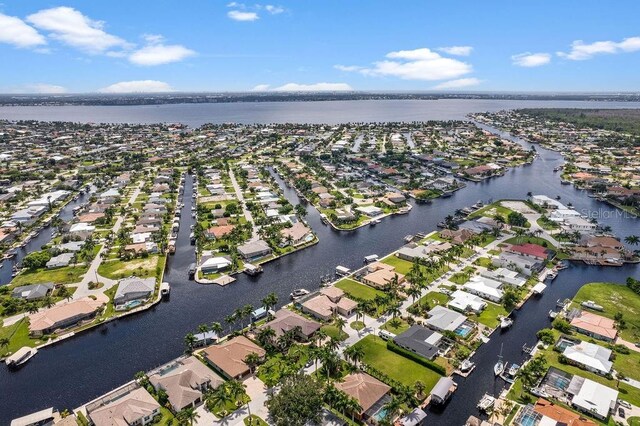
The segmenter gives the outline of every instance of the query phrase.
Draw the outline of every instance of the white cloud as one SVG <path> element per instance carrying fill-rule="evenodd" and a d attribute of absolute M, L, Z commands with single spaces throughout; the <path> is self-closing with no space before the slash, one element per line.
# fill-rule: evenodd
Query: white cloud
<path fill-rule="evenodd" d="M 146 66 L 151 66 L 164 64 L 181 61 L 196 54 L 195 52 L 181 45 L 167 45 L 160 43 L 156 44 L 151 44 L 133 52 L 129 57 L 129 61 L 137 65 Z"/>
<path fill-rule="evenodd" d="M 386 76 L 395 77 L 407 80 L 421 80 L 430 81 L 454 79 L 460 77 L 473 71 L 473 67 L 467 63 L 456 59 L 444 57 L 428 48 L 418 48 L 420 49 L 394 51 L 387 54 L 385 58 L 392 59 L 375 62 L 373 67 L 341 66 L 335 68 L 345 71 L 359 72 L 368 76 Z"/>
<path fill-rule="evenodd" d="M 173 90 L 169 84 L 165 82 L 154 80 L 137 80 L 135 81 L 127 81 L 119 82 L 98 90 L 100 93 L 148 93 L 169 92 Z"/>
<path fill-rule="evenodd" d="M 442 47 L 437 49 L 437 50 L 451 55 L 460 56 L 469 56 L 474 48 L 470 46 L 451 46 L 449 47 Z"/>
<path fill-rule="evenodd" d="M 348 72 L 353 72 L 360 71 L 364 68 L 362 67 L 353 65 L 349 66 L 348 66 L 337 64 L 338 65 L 334 65 L 334 68 L 338 70 Z"/>
<path fill-rule="evenodd" d="M 541 66 L 547 64 L 551 61 L 551 55 L 547 53 L 536 53 L 527 52 L 511 56 L 512 61 L 513 65 L 524 67 L 536 67 Z"/>
<path fill-rule="evenodd" d="M 353 91 L 353 88 L 349 85 L 345 83 L 332 83 L 322 82 L 320 83 L 306 84 L 292 83 L 288 83 L 278 87 L 272 88 L 266 84 L 261 84 L 253 88 L 254 91 L 261 91 L 290 92 L 309 92 L 332 91 Z"/>
<path fill-rule="evenodd" d="M 60 94 L 67 93 L 67 89 L 63 86 L 43 83 L 36 83 L 34 84 L 29 84 L 24 86 L 24 91 L 28 93 L 53 94 Z"/>
<path fill-rule="evenodd" d="M 104 31 L 104 22 L 93 20 L 74 9 L 70 7 L 56 7 L 39 11 L 27 17 L 27 21 L 34 25 L 36 28 L 50 32 L 51 37 L 64 43 L 90 53 L 102 53 L 113 48 L 126 48 L 130 47 L 129 43 L 119 37 L 110 34 Z"/>
<path fill-rule="evenodd" d="M 231 19 L 237 21 L 246 22 L 250 22 L 258 20 L 260 18 L 256 12 L 248 12 L 236 10 L 232 10 L 227 13 L 227 16 Z"/>
<path fill-rule="evenodd" d="M 0 43 L 7 43 L 20 48 L 24 48 L 40 46 L 46 44 L 46 39 L 33 28 L 19 18 L 2 14 L 0 12 Z"/>
<path fill-rule="evenodd" d="M 271 5 L 269 4 L 264 7 L 267 12 L 273 15 L 279 14 L 284 12 L 285 10 L 283 7 L 279 6 Z"/>
<path fill-rule="evenodd" d="M 634 37 L 626 38 L 619 42 L 611 41 L 599 41 L 588 44 L 586 44 L 581 40 L 577 40 L 572 43 L 571 49 L 568 53 L 564 52 L 557 52 L 558 56 L 571 60 L 586 60 L 600 54 L 614 54 L 628 52 L 632 52 L 640 50 L 640 37 Z"/>
<path fill-rule="evenodd" d="M 474 78 L 465 78 L 459 79 L 454 80 L 446 81 L 433 87 L 436 89 L 452 89 L 463 88 L 477 85 L 481 83 L 481 80 Z"/>

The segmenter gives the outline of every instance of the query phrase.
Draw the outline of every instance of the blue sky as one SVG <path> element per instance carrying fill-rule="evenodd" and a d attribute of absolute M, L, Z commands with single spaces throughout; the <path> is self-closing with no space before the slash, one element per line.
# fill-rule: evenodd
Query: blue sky
<path fill-rule="evenodd" d="M 438 1 L 328 0 L 245 2 L 190 0 L 29 1 L 7 0 L 0 4 L 0 93 L 36 92 L 87 92 L 312 90 L 576 91 L 640 91 L 640 2 L 633 0 L 610 2 L 584 0 L 490 1 Z"/>

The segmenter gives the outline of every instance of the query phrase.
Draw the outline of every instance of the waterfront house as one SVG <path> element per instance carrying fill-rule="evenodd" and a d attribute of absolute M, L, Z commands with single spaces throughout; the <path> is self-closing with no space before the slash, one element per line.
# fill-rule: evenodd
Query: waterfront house
<path fill-rule="evenodd" d="M 493 280 L 498 281 L 504 284 L 509 285 L 516 288 L 520 288 L 526 284 L 527 279 L 519 274 L 517 271 L 513 271 L 505 268 L 499 268 L 494 270 L 484 269 L 480 271 L 480 276 Z"/>
<path fill-rule="evenodd" d="M 346 297 L 341 289 L 332 286 L 322 289 L 314 295 L 307 298 L 301 305 L 302 311 L 324 321 L 329 321 L 335 314 L 339 314 L 345 317 L 349 317 L 354 313 L 358 303 Z"/>
<path fill-rule="evenodd" d="M 455 230 L 445 229 L 439 233 L 439 236 L 444 239 L 449 240 L 453 244 L 459 245 L 464 243 L 471 238 L 477 234 L 471 230 L 467 229 L 463 229 Z"/>
<path fill-rule="evenodd" d="M 244 361 L 249 353 L 255 353 L 261 358 L 265 357 L 266 352 L 265 350 L 244 336 L 237 336 L 218 345 L 209 346 L 202 351 L 202 355 L 207 362 L 217 371 L 224 375 L 227 379 L 241 379 L 250 373 L 250 368 Z"/>
<path fill-rule="evenodd" d="M 215 226 L 208 229 L 205 233 L 205 238 L 215 240 L 223 238 L 230 234 L 234 230 L 235 226 L 233 225 L 222 225 L 218 226 Z"/>
<path fill-rule="evenodd" d="M 362 282 L 376 288 L 383 288 L 391 283 L 391 281 L 397 279 L 397 284 L 402 284 L 405 280 L 405 276 L 395 271 L 395 267 L 381 262 L 376 262 L 368 265 L 367 268 L 368 273 L 362 277 Z"/>
<path fill-rule="evenodd" d="M 357 211 L 367 216 L 371 217 L 375 217 L 380 215 L 384 212 L 383 211 L 382 209 L 373 205 L 368 205 L 370 206 L 361 206 L 356 208 Z"/>
<path fill-rule="evenodd" d="M 37 300 L 42 299 L 48 295 L 52 292 L 54 288 L 54 284 L 51 282 L 47 283 L 43 283 L 23 286 L 17 287 L 12 290 L 12 298 L 18 298 L 23 299 L 27 301 Z"/>
<path fill-rule="evenodd" d="M 80 222 L 72 225 L 71 226 L 68 232 L 72 237 L 76 237 L 82 240 L 84 240 L 91 236 L 95 230 L 95 226 L 89 224 L 84 222 Z"/>
<path fill-rule="evenodd" d="M 527 243 L 523 244 L 512 245 L 506 249 L 507 251 L 518 255 L 543 261 L 549 258 L 550 254 L 551 254 L 549 250 L 542 246 L 537 244 Z"/>
<path fill-rule="evenodd" d="M 128 386 L 128 387 L 114 391 L 102 397 L 99 401 L 87 405 L 87 416 L 93 425 L 98 426 L 131 425 L 140 426 L 144 426 L 153 422 L 155 416 L 160 414 L 160 406 L 156 400 L 151 396 L 147 390 L 141 387 L 130 388 L 134 386 Z"/>
<path fill-rule="evenodd" d="M 394 338 L 393 340 L 395 344 L 426 359 L 431 360 L 436 358 L 440 350 L 439 346 L 442 342 L 442 334 L 417 324 L 410 327 L 410 328 Z"/>
<path fill-rule="evenodd" d="M 273 319 L 260 327 L 258 329 L 269 328 L 274 330 L 276 338 L 281 336 L 287 332 L 292 330 L 296 330 L 296 337 L 303 341 L 308 341 L 311 336 L 320 329 L 321 324 L 284 308 L 276 312 Z"/>
<path fill-rule="evenodd" d="M 574 375 L 566 391 L 567 394 L 571 395 L 571 405 L 578 410 L 602 420 L 606 419 L 617 403 L 618 391 L 588 379 Z"/>
<path fill-rule="evenodd" d="M 343 381 L 337 382 L 334 385 L 337 389 L 345 393 L 350 397 L 355 399 L 360 407 L 360 411 L 354 414 L 357 418 L 365 421 L 369 418 L 378 413 L 390 398 L 389 394 L 391 390 L 391 387 L 377 379 L 363 372 L 356 372 L 348 375 L 344 377 Z"/>
<path fill-rule="evenodd" d="M 64 267 L 69 265 L 74 256 L 74 253 L 63 253 L 58 255 L 51 258 L 46 264 L 46 268 L 50 269 Z"/>
<path fill-rule="evenodd" d="M 617 331 L 614 320 L 586 311 L 578 311 L 571 319 L 570 324 L 572 328 L 578 332 L 593 338 L 607 342 L 614 342 L 617 336 Z"/>
<path fill-rule="evenodd" d="M 488 300 L 495 302 L 499 302 L 502 298 L 504 294 L 501 282 L 480 276 L 473 276 L 467 283 L 463 285 L 464 290 L 469 293 L 474 294 Z"/>
<path fill-rule="evenodd" d="M 466 316 L 443 306 L 437 305 L 428 312 L 428 318 L 425 323 L 431 328 L 437 331 L 454 331 L 466 322 L 467 318 Z"/>
<path fill-rule="evenodd" d="M 214 257 L 208 257 L 201 263 L 200 267 L 203 273 L 218 273 L 228 268 L 232 265 L 232 261 L 228 257 L 224 256 L 216 256 Z"/>
<path fill-rule="evenodd" d="M 551 425 L 555 423 L 556 425 L 579 426 L 596 426 L 596 423 L 574 412 L 567 409 L 562 406 L 541 398 L 539 398 L 533 406 L 527 406 L 523 411 L 524 419 L 532 418 L 536 413 L 540 419 L 539 424 L 543 425 L 547 424 Z M 520 416 L 517 416 L 515 424 L 520 425 L 527 424 L 525 420 L 519 422 Z M 528 417 L 526 417 L 526 413 L 530 413 Z M 533 414 L 529 412 L 533 410 Z"/>
<path fill-rule="evenodd" d="M 54 306 L 48 309 L 42 310 L 29 316 L 29 327 L 30 335 L 37 337 L 54 332 L 54 331 L 74 326 L 80 322 L 94 317 L 106 302 L 102 299 L 95 300 L 89 297 L 84 298 Z"/>
<path fill-rule="evenodd" d="M 538 260 L 512 253 L 502 252 L 499 257 L 491 259 L 494 266 L 502 267 L 516 271 L 527 276 L 531 276 L 533 273 L 537 273 L 544 267 L 543 263 Z"/>
<path fill-rule="evenodd" d="M 487 303 L 479 297 L 475 295 L 469 293 L 462 290 L 456 290 L 451 296 L 450 300 L 446 306 L 457 311 L 465 313 L 470 312 L 475 314 L 479 314 L 487 307 Z"/>
<path fill-rule="evenodd" d="M 290 244 L 294 246 L 301 244 L 307 241 L 307 238 L 311 236 L 311 229 L 309 228 L 301 222 L 296 222 L 292 227 L 285 228 L 280 231 L 284 244 Z"/>
<path fill-rule="evenodd" d="M 165 391 L 172 408 L 176 412 L 188 407 L 193 407 L 197 405 L 202 401 L 203 393 L 210 389 L 215 389 L 225 381 L 193 355 L 188 358 L 172 362 L 168 365 L 163 367 L 153 374 L 149 376 L 149 381 L 158 392 L 161 389 Z"/>
<path fill-rule="evenodd" d="M 242 245 L 238 246 L 237 250 L 244 259 L 249 260 L 259 258 L 271 254 L 272 250 L 268 244 L 268 243 L 262 240 L 255 240 Z"/>
<path fill-rule="evenodd" d="M 571 345 L 565 348 L 563 352 L 564 357 L 568 360 L 570 364 L 574 364 L 600 375 L 605 375 L 611 372 L 614 363 L 610 361 L 612 354 L 611 350 L 601 346 L 592 343 L 581 341 L 579 344 Z"/>
<path fill-rule="evenodd" d="M 113 302 L 116 310 L 124 310 L 141 304 L 149 298 L 154 293 L 156 281 L 154 277 L 146 278 L 140 278 L 132 276 L 119 281 L 117 290 L 114 297 Z"/>
<path fill-rule="evenodd" d="M 29 225 L 33 224 L 36 220 L 46 212 L 47 207 L 43 206 L 35 206 L 19 210 L 13 213 L 10 219 L 15 222 L 19 222 L 25 225 Z"/>

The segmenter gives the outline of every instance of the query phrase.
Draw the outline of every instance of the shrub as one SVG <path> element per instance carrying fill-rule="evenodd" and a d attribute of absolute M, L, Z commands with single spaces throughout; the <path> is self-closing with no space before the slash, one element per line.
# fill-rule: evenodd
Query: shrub
<path fill-rule="evenodd" d="M 441 375 L 446 375 L 446 369 L 443 367 L 414 353 L 406 350 L 400 347 L 391 341 L 387 341 L 387 349 L 388 349 L 417 363 Z"/>

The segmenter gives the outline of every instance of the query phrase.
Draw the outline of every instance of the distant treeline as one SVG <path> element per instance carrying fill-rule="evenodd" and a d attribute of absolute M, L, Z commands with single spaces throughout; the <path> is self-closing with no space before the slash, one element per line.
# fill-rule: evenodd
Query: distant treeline
<path fill-rule="evenodd" d="M 570 123 L 578 127 L 586 127 L 630 133 L 636 136 L 640 136 L 640 109 L 552 109 L 523 109 L 518 111 L 539 118 L 553 121 Z"/>
<path fill-rule="evenodd" d="M 15 94 L 0 94 L 0 106 L 67 105 L 150 105 L 192 103 L 266 102 L 274 102 L 360 100 L 427 100 L 452 99 L 530 100 L 549 101 L 557 100 L 588 101 L 640 101 L 640 94 L 635 93 L 623 94 L 594 94 L 496 93 L 465 93 L 405 92 L 400 93 L 380 92 L 355 92 L 288 93 L 282 92 L 231 93 L 187 93 L 141 94 L 67 94 L 57 95 Z"/>

